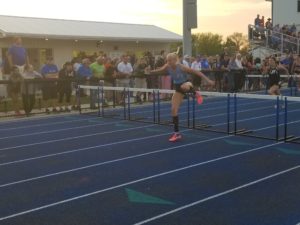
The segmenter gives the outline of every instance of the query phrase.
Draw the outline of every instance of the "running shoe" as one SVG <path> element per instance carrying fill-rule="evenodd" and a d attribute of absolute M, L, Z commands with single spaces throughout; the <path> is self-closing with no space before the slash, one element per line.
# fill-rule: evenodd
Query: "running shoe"
<path fill-rule="evenodd" d="M 203 103 L 203 97 L 200 92 L 201 91 L 196 91 L 196 96 L 195 94 L 197 101 L 197 102 L 199 105 Z"/>
<path fill-rule="evenodd" d="M 170 142 L 174 142 L 178 141 L 182 139 L 182 135 L 178 133 L 174 133 L 170 138 L 169 140 Z"/>

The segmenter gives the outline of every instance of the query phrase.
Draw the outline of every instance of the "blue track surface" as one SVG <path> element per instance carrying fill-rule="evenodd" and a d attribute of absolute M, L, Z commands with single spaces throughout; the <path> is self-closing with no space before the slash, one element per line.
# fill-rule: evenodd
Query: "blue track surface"
<path fill-rule="evenodd" d="M 166 126 L 90 116 L 73 115 L 6 122 L 0 122 L 0 225 L 85 225 L 89 224 L 106 225 L 148 224 L 185 225 L 295 225 L 300 222 L 300 181 L 300 145 L 272 141 L 182 128 L 184 139 L 180 142 L 174 144 L 167 141 L 172 130 Z M 238 99 L 238 129 L 250 129 L 255 134 L 270 137 L 274 136 L 275 107 L 272 101 Z M 205 104 L 196 107 L 196 120 L 197 126 L 204 123 L 219 131 L 227 131 L 227 109 L 224 99 L 206 99 Z M 299 103 L 289 103 L 288 133 L 299 137 L 300 110 Z M 128 196 L 128 190 L 165 200 L 168 204 L 156 201 L 150 203 L 141 198 L 134 201 Z M 152 105 L 132 108 L 132 115 L 141 115 L 148 120 L 152 119 Z M 161 120 L 169 121 L 169 102 L 161 102 Z M 180 111 L 181 125 L 187 125 L 187 101 Z M 113 111 L 121 115 L 123 109 Z M 283 134 L 282 120 L 279 134 Z"/>

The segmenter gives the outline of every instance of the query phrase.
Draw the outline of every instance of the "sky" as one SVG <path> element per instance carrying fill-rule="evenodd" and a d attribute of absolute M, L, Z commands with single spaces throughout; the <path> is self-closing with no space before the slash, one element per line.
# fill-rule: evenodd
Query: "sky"
<path fill-rule="evenodd" d="M 88 0 L 84 1 L 64 0 L 14 0 L 12 1 L 5 1 L 5 4 L 1 4 L 0 11 L 0 15 L 7 15 L 22 16 L 69 19 L 93 21 L 114 22 L 128 23 L 149 24 L 155 25 L 169 30 L 182 35 L 182 0 Z M 247 30 L 247 25 L 254 22 L 254 18 L 257 14 L 264 15 L 267 19 L 271 14 L 271 3 L 264 0 L 198 0 L 198 28 L 193 30 L 193 33 L 202 32 L 208 32 L 219 33 L 225 37 L 234 32 L 241 32 L 246 34 Z"/>

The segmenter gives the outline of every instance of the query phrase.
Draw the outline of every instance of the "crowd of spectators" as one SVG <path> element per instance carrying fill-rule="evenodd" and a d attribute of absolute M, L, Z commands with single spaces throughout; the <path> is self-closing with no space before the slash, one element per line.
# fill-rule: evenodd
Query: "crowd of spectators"
<path fill-rule="evenodd" d="M 25 48 L 22 47 L 22 40 L 19 38 L 15 38 L 14 43 L 8 50 L 7 61 L 10 67 L 10 80 L 12 81 L 8 86 L 8 93 L 12 100 L 14 110 L 18 116 L 20 113 L 20 105 L 18 101 L 22 96 L 23 104 L 23 108 L 26 114 L 30 113 L 34 107 L 35 101 L 35 93 L 37 89 L 41 88 L 46 112 L 71 111 L 71 106 L 75 107 L 76 103 L 75 99 L 71 97 L 74 92 L 75 84 L 100 85 L 109 86 L 159 89 L 172 89 L 172 82 L 170 76 L 165 76 L 147 75 L 146 71 L 150 69 L 156 69 L 161 67 L 165 64 L 166 54 L 163 50 L 160 55 L 155 57 L 151 53 L 146 52 L 143 57 L 138 58 L 133 55 L 123 55 L 119 58 L 111 58 L 104 54 L 88 57 L 84 55 L 75 58 L 68 62 L 65 62 L 61 69 L 55 62 L 54 57 L 48 57 L 46 62 L 38 72 L 30 64 L 30 60 L 27 56 Z M 238 92 L 245 89 L 254 91 L 260 89 L 263 81 L 259 78 L 250 78 L 246 80 L 246 74 L 259 75 L 265 73 L 268 66 L 268 58 L 263 60 L 259 58 L 254 58 L 250 55 L 242 55 L 239 53 L 232 54 L 226 47 L 224 51 L 219 54 L 214 56 L 198 55 L 194 57 L 186 55 L 180 58 L 179 63 L 202 72 L 215 82 L 215 87 L 209 87 L 197 77 L 191 77 L 195 87 L 210 91 L 229 92 Z M 281 74 L 300 74 L 300 57 L 292 54 L 288 54 L 278 59 L 278 66 Z M 105 105 L 114 100 L 118 104 L 124 104 L 123 97 L 121 93 L 115 96 L 110 92 L 105 92 Z M 82 92 L 78 93 L 83 96 L 90 95 L 90 107 L 95 109 L 98 96 L 96 90 L 89 93 Z M 141 103 L 151 97 L 139 92 L 135 94 L 136 102 Z M 44 82 L 38 84 L 29 82 L 33 79 Z"/>
<path fill-rule="evenodd" d="M 282 50 L 286 52 L 291 52 L 296 53 L 298 50 L 299 41 L 300 37 L 300 31 L 297 31 L 297 28 L 295 24 L 287 25 L 280 26 L 279 24 L 274 25 L 271 18 L 268 18 L 266 22 L 264 16 L 257 15 L 254 21 L 254 29 L 250 27 L 250 31 L 251 39 L 261 40 L 266 41 L 269 46 L 270 47 L 277 50 Z"/>

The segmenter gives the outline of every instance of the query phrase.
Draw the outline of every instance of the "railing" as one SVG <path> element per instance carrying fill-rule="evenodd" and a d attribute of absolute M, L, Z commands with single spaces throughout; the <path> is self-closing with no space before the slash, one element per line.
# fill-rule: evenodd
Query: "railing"
<path fill-rule="evenodd" d="M 20 111 L 23 116 L 29 116 L 33 114 L 53 113 L 45 110 L 49 108 L 58 108 L 58 111 L 54 111 L 55 113 L 64 112 L 76 112 L 78 110 L 78 96 L 84 96 L 84 104 L 93 106 L 92 97 L 92 93 L 79 93 L 77 89 L 78 85 L 99 85 L 99 82 L 95 81 L 96 82 L 75 79 L 65 80 L 57 80 L 59 79 L 47 80 L 40 79 L 36 80 L 25 80 L 21 82 L 14 82 L 6 80 L 0 80 L 0 117 L 16 116 L 16 112 Z M 240 71 L 208 70 L 203 72 L 212 79 L 216 81 L 216 86 L 211 88 L 206 86 L 200 79 L 195 78 L 194 83 L 201 87 L 201 90 L 220 92 L 254 92 L 265 93 L 268 87 L 267 76 L 262 76 L 260 70 Z M 290 88 L 284 95 L 290 95 L 297 96 L 299 76 L 292 76 L 288 75 L 282 77 L 283 82 L 289 83 Z M 160 88 L 164 89 L 168 88 L 171 89 L 171 83 L 169 87 L 161 86 L 160 80 L 162 77 L 155 75 L 146 75 L 138 78 L 145 78 L 148 88 L 152 88 L 156 89 Z M 111 105 L 115 107 L 119 105 L 115 98 L 115 93 L 107 93 Z M 116 86 L 115 79 L 104 80 L 104 86 Z M 134 83 L 135 77 L 131 77 L 131 87 L 137 87 Z M 59 102 L 59 95 L 64 94 L 64 100 Z M 152 96 L 145 96 L 145 100 Z"/>
<path fill-rule="evenodd" d="M 268 29 L 252 26 L 254 25 L 248 25 L 248 34 L 249 40 L 254 42 L 258 45 L 277 51 L 281 53 L 290 53 L 299 54 L 300 52 L 300 38 L 288 35 Z"/>

